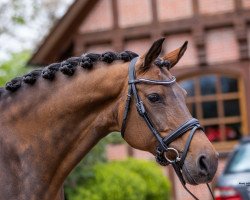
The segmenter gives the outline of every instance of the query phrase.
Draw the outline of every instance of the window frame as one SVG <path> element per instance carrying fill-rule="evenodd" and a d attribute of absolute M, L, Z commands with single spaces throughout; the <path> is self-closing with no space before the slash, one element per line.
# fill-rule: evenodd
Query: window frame
<path fill-rule="evenodd" d="M 243 78 L 240 72 L 236 72 L 236 73 L 229 70 L 226 72 L 221 69 L 219 71 L 217 67 L 217 70 L 210 70 L 212 69 L 200 71 L 198 69 L 195 73 L 192 69 L 189 73 L 184 73 L 177 75 L 178 82 L 181 83 L 181 81 L 192 79 L 194 80 L 195 95 L 187 100 L 187 103 L 195 102 L 197 116 L 202 125 L 207 125 L 204 121 L 208 121 L 211 119 L 202 120 L 204 119 L 199 119 L 202 114 L 202 110 L 201 103 L 205 99 L 211 101 L 216 101 L 218 105 L 218 117 L 214 119 L 221 121 L 214 123 L 219 125 L 219 129 L 223 128 L 224 130 L 222 141 L 212 142 L 218 152 L 227 152 L 231 151 L 234 146 L 238 144 L 238 140 L 225 140 L 225 130 L 226 124 L 237 123 L 241 123 L 241 136 L 248 136 L 248 125 L 246 105 L 245 87 Z M 216 88 L 221 86 L 220 81 L 220 77 L 222 76 L 237 79 L 238 85 L 238 92 L 222 93 L 221 88 L 219 91 L 212 95 L 201 96 L 200 89 L 199 78 L 203 76 L 207 76 L 208 75 L 212 75 L 216 76 Z M 220 117 L 224 111 L 223 104 L 223 100 L 228 100 L 238 99 L 239 101 L 240 116 L 232 117 Z M 196 95 L 198 90 L 199 97 Z M 208 124 L 212 125 L 212 121 Z M 182 69 L 180 70 L 187 71 Z M 199 101 L 199 103 L 196 102 Z"/>

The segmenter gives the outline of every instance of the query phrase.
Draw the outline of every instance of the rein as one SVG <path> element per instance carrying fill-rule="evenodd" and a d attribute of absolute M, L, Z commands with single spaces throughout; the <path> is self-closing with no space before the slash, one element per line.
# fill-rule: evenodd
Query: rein
<path fill-rule="evenodd" d="M 175 171 L 181 183 L 184 188 L 194 199 L 199 200 L 186 186 L 186 183 L 183 177 L 182 170 L 183 165 L 189 149 L 190 144 L 192 140 L 194 133 L 199 129 L 203 130 L 199 123 L 197 119 L 193 118 L 189 120 L 183 124 L 178 128 L 167 136 L 163 138 L 155 127 L 153 123 L 149 117 L 142 101 L 137 92 L 136 85 L 141 83 L 145 84 L 164 85 L 170 85 L 176 82 L 176 78 L 174 76 L 169 80 L 162 80 L 164 81 L 145 79 L 136 79 L 135 72 L 135 65 L 139 57 L 135 57 L 137 58 L 132 59 L 129 65 L 129 71 L 128 92 L 127 97 L 121 130 L 122 137 L 124 137 L 126 126 L 127 119 L 131 101 L 133 95 L 135 100 L 137 111 L 144 120 L 150 130 L 155 137 L 159 144 L 156 149 L 156 161 L 161 165 L 165 166 L 171 164 Z M 169 146 L 169 144 L 186 133 L 188 131 L 190 131 L 189 136 L 185 145 L 183 152 L 181 157 L 178 150 Z M 168 158 L 167 153 L 171 152 L 175 155 L 175 159 Z M 214 199 L 211 189 L 207 182 L 207 186 L 213 199 Z"/>

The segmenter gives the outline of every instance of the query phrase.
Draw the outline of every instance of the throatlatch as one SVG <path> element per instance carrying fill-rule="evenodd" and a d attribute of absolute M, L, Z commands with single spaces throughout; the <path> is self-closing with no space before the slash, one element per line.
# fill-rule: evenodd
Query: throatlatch
<path fill-rule="evenodd" d="M 131 99 L 133 95 L 135 100 L 137 111 L 144 120 L 150 130 L 155 137 L 159 144 L 156 150 L 156 161 L 160 164 L 164 166 L 171 164 L 173 167 L 178 177 L 184 188 L 194 199 L 199 200 L 186 186 L 186 183 L 183 177 L 182 170 L 183 165 L 189 149 L 190 144 L 192 140 L 193 136 L 198 129 L 204 129 L 200 125 L 198 120 L 194 118 L 189 120 L 183 124 L 176 130 L 171 133 L 167 136 L 163 138 L 157 130 L 148 115 L 144 105 L 138 94 L 136 87 L 136 84 L 141 84 L 141 83 L 145 84 L 164 85 L 170 85 L 176 82 L 176 78 L 172 77 L 170 80 L 158 81 L 160 80 L 140 79 L 136 79 L 135 72 L 135 65 L 139 57 L 135 57 L 137 58 L 132 59 L 129 66 L 129 82 L 127 98 L 125 108 L 121 130 L 122 137 L 124 137 L 127 119 L 130 107 Z M 180 156 L 179 151 L 174 148 L 170 147 L 169 148 L 169 144 L 186 133 L 189 132 L 189 136 L 186 143 L 183 151 Z M 168 153 L 171 152 L 175 155 L 175 159 L 168 158 Z M 214 200 L 213 194 L 208 184 L 207 186 Z"/>

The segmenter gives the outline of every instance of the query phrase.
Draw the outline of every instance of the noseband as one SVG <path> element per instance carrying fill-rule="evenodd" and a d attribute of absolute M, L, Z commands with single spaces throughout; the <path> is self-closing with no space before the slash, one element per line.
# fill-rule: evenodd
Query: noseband
<path fill-rule="evenodd" d="M 139 114 L 144 120 L 150 130 L 158 142 L 158 145 L 156 149 L 156 161 L 160 164 L 164 166 L 171 164 L 173 167 L 180 181 L 185 189 L 194 199 L 199 200 L 196 196 L 190 192 L 186 186 L 186 183 L 183 177 L 182 170 L 183 165 L 189 149 L 190 144 L 194 134 L 198 129 L 203 130 L 199 123 L 197 119 L 193 118 L 187 121 L 174 131 L 167 136 L 163 138 L 155 127 L 151 119 L 150 119 L 142 101 L 138 94 L 136 87 L 136 84 L 141 84 L 141 83 L 145 84 L 162 85 L 170 85 L 176 82 L 176 78 L 174 76 L 169 80 L 162 80 L 164 81 L 145 79 L 136 79 L 135 72 L 135 65 L 138 59 L 138 56 L 130 62 L 129 67 L 129 82 L 127 98 L 125 108 L 121 130 L 122 137 L 124 137 L 126 125 L 128 114 L 130 107 L 130 102 L 133 95 L 135 100 L 137 110 Z M 172 142 L 183 135 L 188 132 L 190 130 L 188 138 L 183 151 L 180 157 L 180 154 L 178 150 L 169 146 Z M 169 152 L 176 156 L 174 159 L 168 157 Z M 208 184 L 207 185 L 214 200 L 212 192 Z"/>

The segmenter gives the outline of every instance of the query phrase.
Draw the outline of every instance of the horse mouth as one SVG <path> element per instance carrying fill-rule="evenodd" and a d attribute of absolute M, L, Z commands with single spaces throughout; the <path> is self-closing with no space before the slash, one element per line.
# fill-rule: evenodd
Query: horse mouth
<path fill-rule="evenodd" d="M 200 183 L 197 183 L 197 182 L 186 167 L 185 166 L 184 164 L 182 171 L 183 177 L 185 181 L 189 184 L 193 185 L 197 185 Z"/>
<path fill-rule="evenodd" d="M 184 164 L 182 171 L 183 177 L 186 182 L 191 185 L 196 185 L 206 183 L 208 183 L 212 181 L 213 177 L 209 176 L 211 175 L 203 176 L 195 175 L 189 171 L 185 165 Z"/>

